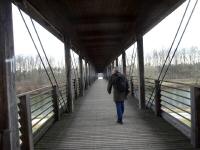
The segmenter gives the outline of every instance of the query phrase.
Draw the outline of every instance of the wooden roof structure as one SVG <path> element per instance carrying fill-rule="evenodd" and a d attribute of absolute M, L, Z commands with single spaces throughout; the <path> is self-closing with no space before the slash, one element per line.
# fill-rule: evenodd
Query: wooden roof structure
<path fill-rule="evenodd" d="M 136 35 L 143 35 L 184 2 L 186 0 L 55 0 L 26 0 L 26 6 L 21 3 L 20 8 L 27 12 L 31 16 L 42 25 L 57 37 L 63 41 L 63 37 L 69 37 L 74 50 L 88 61 L 90 61 L 95 67 L 98 72 L 102 72 L 108 64 L 109 64 L 132 44 L 136 41 Z"/>

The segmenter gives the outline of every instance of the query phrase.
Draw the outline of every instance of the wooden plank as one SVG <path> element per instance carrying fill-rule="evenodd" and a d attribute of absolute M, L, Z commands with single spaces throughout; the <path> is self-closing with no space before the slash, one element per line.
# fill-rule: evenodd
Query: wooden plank
<path fill-rule="evenodd" d="M 65 42 L 64 41 L 65 49 L 65 60 L 66 76 L 66 83 L 67 81 L 66 87 L 67 85 L 66 90 L 67 94 L 68 92 L 67 97 L 67 109 L 69 110 L 66 110 L 70 113 L 73 112 L 73 103 L 72 92 L 71 77 L 71 59 L 70 46 L 71 48 L 70 43 L 70 39 L 67 37 L 66 36 L 64 40 Z"/>
<path fill-rule="evenodd" d="M 180 132 L 161 118 L 155 116 L 152 112 L 148 110 L 142 111 L 138 111 L 137 105 L 133 99 L 129 99 L 125 104 L 124 124 L 120 125 L 116 123 L 116 115 L 115 105 L 112 99 L 112 95 L 105 93 L 107 82 L 104 80 L 97 80 L 80 100 L 76 101 L 75 110 L 73 114 L 64 114 L 61 121 L 56 122 L 56 123 L 49 131 L 35 146 L 35 150 L 41 150 L 46 149 L 53 150 L 68 149 L 72 150 L 83 149 L 88 150 L 101 149 L 128 150 L 126 149 L 137 150 L 167 150 L 165 149 L 174 150 L 181 149 L 185 150 L 188 149 L 192 150 L 193 149 L 188 138 L 187 138 Z"/>
<path fill-rule="evenodd" d="M 12 13 L 12 9 L 11 0 L 1 0 L 0 3 L 0 140 L 1 138 L 0 145 L 0 149 L 3 150 L 16 150 L 20 149 L 19 144 L 19 137 L 17 109 L 16 99 L 15 82 L 15 58 L 14 53 L 13 32 Z"/>
<path fill-rule="evenodd" d="M 167 113 L 163 111 L 161 113 L 161 117 L 167 121 L 169 123 L 176 128 L 181 132 L 189 139 L 191 138 L 191 133 L 190 129 L 191 131 L 190 127 L 189 127 L 185 125 L 180 121 Z"/>
<path fill-rule="evenodd" d="M 52 126 L 55 121 L 55 119 L 54 115 L 46 121 L 33 135 L 33 141 L 35 145 L 45 134 L 50 128 Z"/>
<path fill-rule="evenodd" d="M 36 150 L 49 149 L 55 150 L 62 149 L 70 149 L 74 150 L 79 149 L 116 149 L 114 150 L 131 149 L 137 150 L 139 149 L 158 150 L 171 149 L 169 150 L 186 149 L 193 149 L 191 144 L 189 140 L 181 133 L 161 118 L 156 117 L 152 112 L 147 110 L 144 112 L 138 110 L 137 106 L 134 101 L 130 99 L 125 103 L 125 107 L 124 124 L 122 125 L 117 124 L 115 119 L 115 106 L 112 100 L 112 96 L 105 93 L 107 82 L 103 80 L 99 80 L 94 83 L 81 100 L 77 101 L 74 113 L 69 115 L 65 114 L 62 119 L 62 120 L 56 123 L 43 138 L 35 147 Z"/>
<path fill-rule="evenodd" d="M 139 79 L 139 107 L 140 109 L 144 109 L 145 107 L 145 87 L 144 83 L 145 85 L 144 78 L 144 63 L 143 48 L 143 39 L 142 35 L 138 35 L 137 38 L 137 47 L 138 63 L 138 69 L 139 69 L 138 71 L 139 75 L 138 73 Z"/>

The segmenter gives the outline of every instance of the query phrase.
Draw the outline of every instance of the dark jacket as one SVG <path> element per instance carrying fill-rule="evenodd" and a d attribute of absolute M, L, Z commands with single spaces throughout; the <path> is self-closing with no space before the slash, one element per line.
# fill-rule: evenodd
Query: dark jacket
<path fill-rule="evenodd" d="M 128 88 L 129 88 L 127 79 L 126 78 L 124 75 L 118 72 L 113 74 L 112 75 L 109 80 L 107 87 L 107 90 L 109 94 L 110 94 L 112 90 L 112 86 L 113 88 L 113 100 L 116 101 L 124 101 L 126 99 L 128 92 Z M 126 83 L 126 88 L 125 92 L 119 92 L 116 87 L 115 83 L 116 79 L 118 76 L 121 76 L 125 79 Z"/>

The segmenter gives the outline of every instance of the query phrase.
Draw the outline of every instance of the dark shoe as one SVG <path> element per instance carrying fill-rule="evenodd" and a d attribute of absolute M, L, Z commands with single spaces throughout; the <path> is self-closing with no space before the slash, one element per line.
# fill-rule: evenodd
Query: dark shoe
<path fill-rule="evenodd" d="M 123 123 L 123 121 L 122 120 L 118 120 L 117 123 L 122 125 Z"/>

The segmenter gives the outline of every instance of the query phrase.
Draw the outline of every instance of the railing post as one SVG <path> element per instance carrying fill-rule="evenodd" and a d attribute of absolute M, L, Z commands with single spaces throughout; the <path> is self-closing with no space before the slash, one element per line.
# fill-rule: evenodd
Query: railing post
<path fill-rule="evenodd" d="M 76 79 L 73 79 L 73 83 L 74 91 L 74 97 L 76 100 L 78 96 L 77 95 L 77 88 Z"/>
<path fill-rule="evenodd" d="M 56 121 L 60 120 L 61 113 L 60 110 L 59 105 L 58 90 L 57 86 L 53 86 L 52 95 L 54 107 L 55 119 Z"/>
<path fill-rule="evenodd" d="M 200 87 L 191 87 L 191 142 L 192 144 L 195 148 L 200 147 Z"/>
<path fill-rule="evenodd" d="M 155 80 L 155 115 L 157 116 L 161 116 L 161 96 L 160 81 L 159 80 Z"/>
<path fill-rule="evenodd" d="M 130 80 L 131 91 L 131 95 L 134 96 L 134 90 L 133 81 L 133 77 L 131 75 Z"/>
<path fill-rule="evenodd" d="M 21 146 L 21 150 L 33 150 L 33 140 L 32 129 L 31 114 L 30 99 L 29 95 L 24 95 L 19 97 L 20 103 L 18 104 L 19 108 L 19 114 L 20 118 L 19 121 L 21 126 L 20 129 L 22 135 L 21 136 L 22 143 Z"/>
<path fill-rule="evenodd" d="M 78 83 L 79 87 L 78 85 L 78 91 L 80 97 L 81 95 L 81 81 L 79 77 L 78 79 Z"/>

